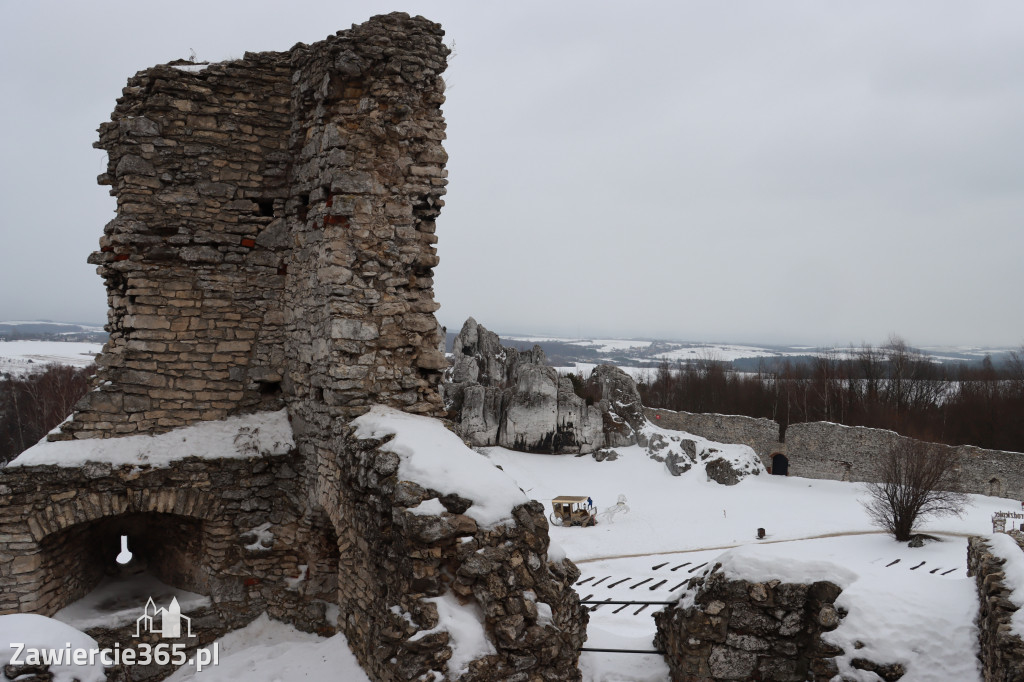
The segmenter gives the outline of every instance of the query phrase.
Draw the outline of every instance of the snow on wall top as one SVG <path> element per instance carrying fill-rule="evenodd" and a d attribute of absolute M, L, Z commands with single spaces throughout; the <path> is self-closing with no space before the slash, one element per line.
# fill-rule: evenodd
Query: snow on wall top
<path fill-rule="evenodd" d="M 108 463 L 115 466 L 128 465 L 148 465 L 154 467 L 165 467 L 174 462 L 190 457 L 209 459 L 242 459 L 257 456 L 269 456 L 287 454 L 295 445 L 286 409 L 274 412 L 264 412 L 230 417 L 224 420 L 203 422 L 154 436 L 140 435 L 117 438 L 72 440 L 49 442 L 44 440 L 22 453 L 6 466 L 10 467 L 46 465 L 77 467 L 89 462 Z"/>
<path fill-rule="evenodd" d="M 362 439 L 394 435 L 393 439 L 382 446 L 383 450 L 397 454 L 400 458 L 399 475 L 401 479 L 410 481 L 443 494 L 456 494 L 474 501 L 465 513 L 483 527 L 491 527 L 510 518 L 513 508 L 530 500 L 508 475 L 494 466 L 487 458 L 469 448 L 440 422 L 431 418 L 401 412 L 392 408 L 378 405 L 353 421 L 356 437 Z"/>
<path fill-rule="evenodd" d="M 722 564 L 721 570 L 728 578 L 752 581 L 764 581 L 777 579 L 785 583 L 810 583 L 818 581 L 829 581 L 844 589 L 857 580 L 858 574 L 831 561 L 795 558 L 779 551 L 764 551 L 765 547 L 754 545 L 747 545 L 728 550 L 719 556 L 716 561 Z"/>
<path fill-rule="evenodd" d="M 1024 638 L 1024 552 L 1011 535 L 1000 533 L 994 533 L 987 539 L 992 550 L 993 554 L 1005 560 L 1002 569 L 1004 573 L 1004 583 L 1013 590 L 1008 594 L 1009 600 L 1020 608 L 1012 615 L 1011 622 L 1013 633 Z"/>

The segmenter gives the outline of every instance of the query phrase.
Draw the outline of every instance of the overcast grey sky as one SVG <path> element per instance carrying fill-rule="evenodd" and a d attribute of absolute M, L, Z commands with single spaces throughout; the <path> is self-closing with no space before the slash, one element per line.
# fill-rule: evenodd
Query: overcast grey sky
<path fill-rule="evenodd" d="M 114 210 L 113 199 L 94 182 L 105 161 L 91 144 L 130 74 L 195 52 L 201 60 L 217 61 L 317 40 L 381 12 L 401 10 L 440 21 L 457 50 L 448 72 L 449 195 L 438 226 L 440 264 L 435 281 L 441 323 L 457 328 L 468 314 L 497 331 L 594 336 L 639 336 L 694 340 L 826 344 L 882 340 L 896 332 L 915 344 L 1020 344 L 1024 338 L 1024 6 L 1019 1 L 953 2 L 562 2 L 193 2 L 33 1 L 0 4 L 0 131 L 3 153 L 0 169 L 0 320 L 44 317 L 70 321 L 103 321 L 107 304 L 101 280 L 86 261 Z"/>

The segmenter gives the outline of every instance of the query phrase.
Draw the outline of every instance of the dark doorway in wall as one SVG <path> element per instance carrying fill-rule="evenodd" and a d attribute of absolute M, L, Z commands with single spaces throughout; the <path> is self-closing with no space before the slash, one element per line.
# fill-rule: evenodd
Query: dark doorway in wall
<path fill-rule="evenodd" d="M 1003 489 L 1002 482 L 997 478 L 992 478 L 989 482 L 989 496 L 1002 497 L 1003 493 Z"/>
<path fill-rule="evenodd" d="M 772 464 L 770 473 L 773 475 L 786 476 L 788 475 L 788 465 L 789 467 L 788 459 L 784 455 L 777 453 L 772 456 Z"/>

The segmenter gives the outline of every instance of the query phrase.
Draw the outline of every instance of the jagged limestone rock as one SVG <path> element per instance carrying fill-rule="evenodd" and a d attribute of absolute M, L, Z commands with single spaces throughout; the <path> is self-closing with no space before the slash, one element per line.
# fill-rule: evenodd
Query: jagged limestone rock
<path fill-rule="evenodd" d="M 635 444 L 645 419 L 635 383 L 627 374 L 610 365 L 600 365 L 586 382 L 586 393 L 599 398 L 587 399 L 575 394 L 572 383 L 547 365 L 545 354 L 539 346 L 527 351 L 502 346 L 498 336 L 469 317 L 454 341 L 452 365 L 446 373 L 442 388 L 449 415 L 458 425 L 464 439 L 475 446 L 498 445 L 516 450 L 560 454 L 591 453 L 603 447 L 615 447 Z"/>

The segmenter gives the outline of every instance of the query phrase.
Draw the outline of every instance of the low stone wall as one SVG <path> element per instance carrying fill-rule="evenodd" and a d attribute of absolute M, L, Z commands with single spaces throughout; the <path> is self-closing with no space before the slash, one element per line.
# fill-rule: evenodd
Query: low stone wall
<path fill-rule="evenodd" d="M 663 428 L 684 431 L 716 442 L 744 444 L 752 448 L 762 460 L 766 468 L 771 468 L 771 455 L 785 451 L 785 446 L 779 442 L 779 425 L 773 420 L 735 415 L 705 414 L 672 411 L 644 407 L 644 413 L 648 420 Z"/>
<path fill-rule="evenodd" d="M 700 414 L 644 407 L 644 413 L 650 421 L 664 428 L 683 431 L 718 442 L 746 444 L 755 451 L 769 470 L 772 466 L 772 454 L 782 454 L 788 459 L 788 474 L 808 478 L 862 482 L 877 480 L 876 472 L 881 459 L 894 442 L 904 437 L 892 431 L 862 427 L 851 427 L 829 422 L 811 422 L 788 425 L 784 444 L 778 440 L 779 426 L 775 421 L 736 415 Z M 970 446 L 939 446 L 953 447 L 960 459 L 960 480 L 965 492 L 1024 500 L 1024 453 L 991 450 Z"/>
<path fill-rule="evenodd" d="M 828 682 L 839 672 L 833 658 L 845 652 L 821 640 L 821 633 L 833 630 L 841 623 L 841 615 L 833 605 L 842 590 L 831 582 L 821 581 L 810 584 L 783 583 L 778 580 L 755 582 L 727 578 L 715 569 L 709 576 L 690 579 L 686 592 L 697 592 L 691 601 L 684 600 L 655 614 L 657 629 L 655 645 L 664 651 L 674 682 L 698 682 L 726 680 L 774 680 L 782 682 Z"/>
<path fill-rule="evenodd" d="M 993 552 L 989 541 L 982 537 L 971 537 L 968 541 L 968 575 L 975 577 L 979 591 L 980 603 L 978 619 L 980 650 L 985 682 L 1021 682 L 1024 678 L 1024 642 L 1019 635 L 1010 634 L 1010 622 L 1012 615 L 1019 608 L 1007 598 L 1014 588 L 1005 583 L 1003 568 L 1005 560 Z M 1024 534 L 1017 532 L 1011 534 L 1024 551 Z"/>

